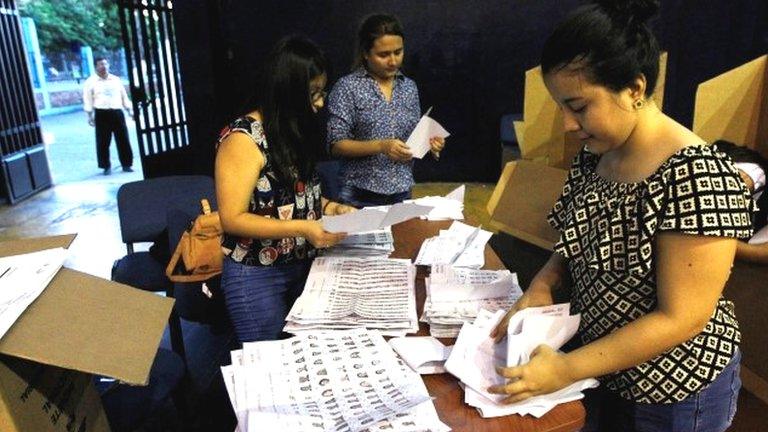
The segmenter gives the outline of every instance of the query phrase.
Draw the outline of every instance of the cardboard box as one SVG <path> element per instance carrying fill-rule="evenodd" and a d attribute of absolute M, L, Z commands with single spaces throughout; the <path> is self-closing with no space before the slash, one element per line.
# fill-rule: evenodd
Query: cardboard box
<path fill-rule="evenodd" d="M 75 432 L 110 431 L 97 391 L 92 384 L 91 374 L 107 376 L 131 385 L 145 385 L 173 304 L 172 300 L 63 267 L 43 292 L 28 308 L 0 341 L 0 431 L 52 431 Z M 0 257 L 57 247 L 68 247 L 74 239 L 73 235 L 0 242 Z"/>
<path fill-rule="evenodd" d="M 550 167 L 540 163 L 524 160 L 508 162 L 490 199 L 487 208 L 490 215 L 490 222 L 491 227 L 508 233 L 520 239 L 551 251 L 558 238 L 558 233 L 550 226 L 545 218 L 560 195 L 567 176 L 567 171 L 559 168 Z"/>
<path fill-rule="evenodd" d="M 768 158 L 768 55 L 765 55 L 700 84 L 697 89 L 694 112 L 693 131 L 708 142 L 724 139 L 756 150 Z"/>

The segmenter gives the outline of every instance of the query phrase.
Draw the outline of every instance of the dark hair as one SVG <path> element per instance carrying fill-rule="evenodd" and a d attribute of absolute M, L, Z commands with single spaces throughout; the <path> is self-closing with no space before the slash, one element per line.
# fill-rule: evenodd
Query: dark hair
<path fill-rule="evenodd" d="M 403 29 L 398 19 L 394 15 L 380 14 L 373 14 L 364 18 L 358 30 L 357 51 L 354 58 L 353 65 L 354 70 L 366 64 L 365 60 L 365 56 L 374 45 L 375 40 L 383 36 L 390 35 L 399 36 L 404 39 Z"/>
<path fill-rule="evenodd" d="M 762 168 L 765 174 L 768 175 L 768 161 L 756 151 L 746 147 L 737 145 L 729 141 L 723 140 L 717 140 L 711 144 L 717 148 L 717 149 L 731 158 L 735 162 L 752 163 L 756 164 Z M 754 215 L 753 224 L 756 231 L 766 225 L 766 218 L 768 218 L 768 194 L 765 190 L 757 201 L 758 210 Z"/>
<path fill-rule="evenodd" d="M 97 56 L 99 57 L 95 57 L 93 61 L 94 67 L 98 62 L 103 61 L 108 61 L 105 57 L 101 56 Z"/>
<path fill-rule="evenodd" d="M 642 73 L 647 81 L 645 96 L 652 95 L 656 85 L 659 71 L 659 47 L 655 38 L 646 24 L 647 20 L 654 16 L 659 6 L 659 0 L 600 0 L 595 3 L 580 7 L 560 24 L 545 43 L 541 60 L 542 70 L 544 74 L 560 70 L 572 65 L 584 69 L 585 75 L 592 83 L 604 86 L 614 91 L 619 91 L 630 86 L 635 79 Z"/>
<path fill-rule="evenodd" d="M 258 85 L 257 93 L 251 100 L 251 107 L 257 108 L 262 115 L 265 134 L 269 145 L 268 154 L 277 175 L 288 185 L 299 179 L 305 180 L 309 178 L 322 151 L 322 135 L 318 118 L 311 108 L 309 89 L 311 80 L 326 73 L 327 65 L 325 57 L 317 45 L 305 37 L 295 35 L 286 37 L 277 42 L 264 64 Z"/>

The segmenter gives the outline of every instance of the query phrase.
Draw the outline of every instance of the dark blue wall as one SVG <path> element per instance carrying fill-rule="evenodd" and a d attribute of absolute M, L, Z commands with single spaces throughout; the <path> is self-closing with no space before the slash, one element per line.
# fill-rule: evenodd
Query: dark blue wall
<path fill-rule="evenodd" d="M 256 70 L 272 44 L 285 34 L 303 33 L 315 40 L 325 51 L 332 64 L 330 82 L 349 71 L 357 26 L 361 18 L 372 12 L 393 13 L 400 17 L 406 31 L 406 55 L 404 71 L 418 83 L 423 109 L 434 106 L 432 113 L 452 134 L 440 163 L 426 159 L 417 163 L 416 172 L 418 180 L 496 181 L 499 173 L 499 120 L 502 114 L 522 112 L 524 71 L 537 65 L 543 41 L 562 17 L 581 2 L 573 0 L 401 0 L 379 1 L 366 0 L 282 1 L 233 0 L 223 1 L 187 0 L 175 3 L 180 52 L 189 117 L 200 122 L 193 134 L 195 143 L 211 151 L 214 135 L 229 119 L 241 113 L 243 102 L 253 85 Z M 768 3 L 764 0 L 664 0 L 654 29 L 664 49 L 670 51 L 664 111 L 690 127 L 696 84 L 768 51 Z"/>

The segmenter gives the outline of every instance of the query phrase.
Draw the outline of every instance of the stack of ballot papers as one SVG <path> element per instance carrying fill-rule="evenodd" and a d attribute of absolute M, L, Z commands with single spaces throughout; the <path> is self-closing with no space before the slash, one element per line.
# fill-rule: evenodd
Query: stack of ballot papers
<path fill-rule="evenodd" d="M 304 331 L 361 328 L 378 329 L 384 334 L 390 336 L 401 336 L 418 331 L 414 285 L 416 271 L 410 260 L 400 259 L 321 257 L 315 259 L 310 270 L 303 292 L 293 305 L 286 318 L 287 323 L 283 331 L 296 334 Z"/>
<path fill-rule="evenodd" d="M 428 196 L 412 200 L 408 200 L 404 202 L 412 202 L 419 205 L 434 207 L 429 213 L 421 218 L 433 221 L 440 220 L 459 220 L 464 219 L 463 210 L 464 205 L 465 185 L 464 184 L 452 191 L 445 196 Z"/>
<path fill-rule="evenodd" d="M 491 232 L 483 230 L 479 227 L 474 227 L 455 220 L 447 230 L 440 230 L 439 235 L 424 240 L 415 261 L 415 265 L 426 265 L 449 264 L 455 267 L 481 268 L 485 264 L 484 257 L 485 246 L 492 235 Z"/>
<path fill-rule="evenodd" d="M 60 269 L 68 255 L 68 251 L 63 248 L 55 248 L 26 254 L 9 256 L 0 258 L 0 339 L 4 335 L 28 307 L 45 289 Z"/>
<path fill-rule="evenodd" d="M 225 385 L 238 420 L 238 432 L 256 431 L 305 432 L 335 431 L 344 432 L 386 430 L 408 432 L 426 431 L 443 432 L 451 430 L 439 418 L 421 377 L 397 359 L 393 351 L 377 331 L 356 330 L 308 333 L 285 340 L 245 343 L 242 350 L 231 352 L 232 364 L 222 368 Z"/>
<path fill-rule="evenodd" d="M 430 277 L 425 280 L 427 295 L 421 320 L 428 323 L 430 327 L 430 334 L 434 337 L 456 337 L 465 322 L 473 322 L 481 310 L 491 311 L 508 310 L 522 295 L 522 291 L 518 283 L 516 275 L 506 270 L 478 270 L 452 267 L 447 265 L 432 266 Z"/>
<path fill-rule="evenodd" d="M 577 382 L 565 388 L 550 394 L 536 396 L 513 404 L 503 404 L 504 395 L 491 394 L 487 392 L 489 386 L 505 384 L 506 379 L 495 372 L 495 365 L 515 366 L 527 362 L 531 351 L 540 344 L 546 344 L 557 350 L 574 335 L 578 328 L 580 315 L 569 316 L 569 305 L 563 304 L 545 307 L 524 309 L 513 316 L 509 323 L 507 340 L 497 344 L 489 335 L 504 315 L 504 311 L 491 312 L 481 311 L 474 323 L 467 323 L 463 326 L 449 357 L 445 364 L 445 368 L 463 383 L 465 391 L 465 403 L 476 408 L 482 417 L 495 417 L 516 414 L 540 417 L 560 403 L 581 399 L 583 390 L 596 387 L 599 383 L 591 378 Z"/>
<path fill-rule="evenodd" d="M 390 227 L 373 231 L 350 234 L 334 247 L 324 250 L 321 254 L 326 257 L 372 257 L 387 258 L 394 250 L 394 238 Z"/>

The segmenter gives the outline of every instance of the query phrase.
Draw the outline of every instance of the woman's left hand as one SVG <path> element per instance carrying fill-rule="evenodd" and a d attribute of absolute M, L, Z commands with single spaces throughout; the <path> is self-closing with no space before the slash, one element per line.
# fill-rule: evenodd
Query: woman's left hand
<path fill-rule="evenodd" d="M 522 401 L 534 396 L 551 393 L 572 384 L 575 380 L 571 378 L 570 371 L 565 355 L 557 352 L 547 345 L 541 344 L 531 354 L 531 358 L 528 363 L 514 367 L 503 367 L 497 366 L 497 373 L 509 379 L 506 385 L 491 386 L 487 389 L 490 393 L 510 395 L 502 403 L 512 403 Z"/>
<path fill-rule="evenodd" d="M 432 137 L 429 142 L 431 149 L 430 147 L 431 152 L 437 156 L 439 155 L 439 154 L 443 149 L 445 145 L 445 139 L 441 137 Z"/>

